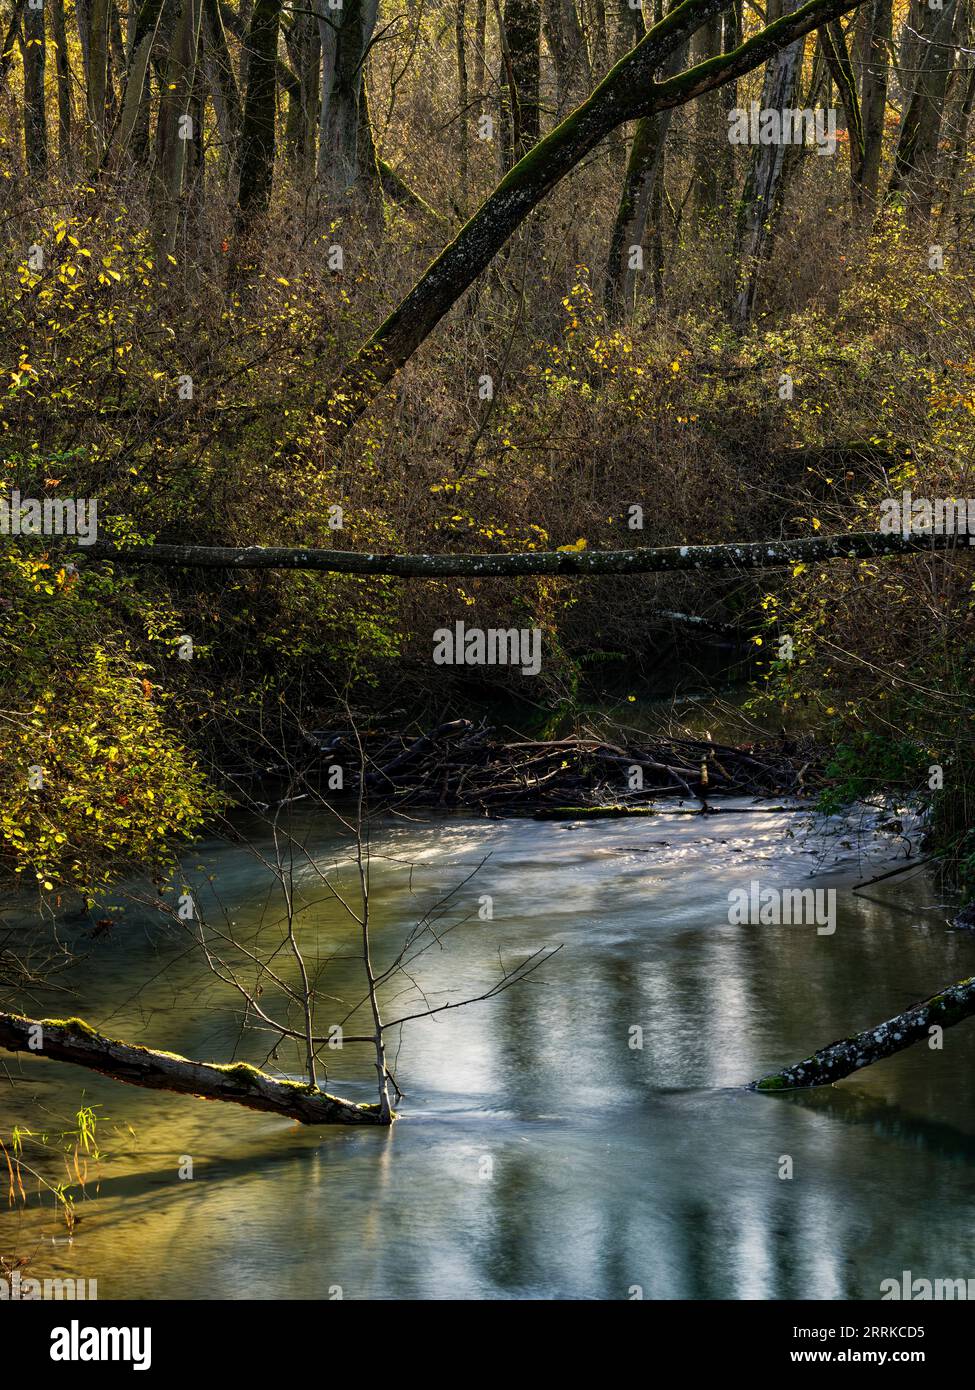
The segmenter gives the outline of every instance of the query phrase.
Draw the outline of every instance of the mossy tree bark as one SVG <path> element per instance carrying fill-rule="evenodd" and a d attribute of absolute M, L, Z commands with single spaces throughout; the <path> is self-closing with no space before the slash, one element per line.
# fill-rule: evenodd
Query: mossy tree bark
<path fill-rule="evenodd" d="M 278 1079 L 244 1063 L 226 1065 L 193 1061 L 180 1056 L 116 1040 L 94 1030 L 80 1019 L 40 1020 L 0 1012 L 0 1048 L 77 1065 L 128 1084 L 238 1104 L 246 1108 L 283 1115 L 306 1124 L 385 1124 L 377 1105 L 360 1105 L 304 1084 Z"/>
<path fill-rule="evenodd" d="M 970 977 L 913 1006 L 908 1010 L 852 1037 L 832 1043 L 801 1062 L 752 1083 L 752 1089 L 765 1092 L 809 1088 L 831 1084 L 932 1036 L 932 1029 L 951 1027 L 975 1014 L 975 977 Z"/>
<path fill-rule="evenodd" d="M 627 120 L 648 116 L 683 104 L 746 73 L 828 21 L 859 6 L 864 0 L 811 0 L 740 45 L 737 49 L 657 84 L 653 79 L 660 66 L 713 14 L 728 8 L 731 0 L 686 0 L 651 28 L 642 41 L 610 70 L 591 96 L 529 151 L 508 174 L 392 313 L 348 363 L 321 404 L 333 442 L 355 423 L 384 385 L 390 381 L 545 196 L 611 131 Z"/>

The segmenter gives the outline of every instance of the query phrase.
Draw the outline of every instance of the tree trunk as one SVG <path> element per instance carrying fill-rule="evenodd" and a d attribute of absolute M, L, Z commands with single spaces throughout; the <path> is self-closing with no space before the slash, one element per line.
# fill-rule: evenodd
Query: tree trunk
<path fill-rule="evenodd" d="M 242 123 L 237 229 L 243 231 L 268 211 L 272 191 L 275 151 L 277 53 L 282 0 L 256 0 L 246 41 L 248 56 L 247 81 Z"/>
<path fill-rule="evenodd" d="M 228 186 L 234 191 L 236 178 L 242 117 L 241 99 L 218 0 L 204 0 L 203 13 L 204 61 L 218 129 L 225 151 Z"/>
<path fill-rule="evenodd" d="M 32 175 L 41 176 L 47 171 L 48 143 L 45 91 L 46 57 L 46 42 L 43 0 L 28 0 L 23 13 L 24 111 L 25 154 L 27 170 Z"/>
<path fill-rule="evenodd" d="M 542 199 L 611 131 L 623 122 L 678 106 L 745 73 L 828 20 L 857 7 L 864 0 L 809 0 L 801 9 L 758 33 L 730 54 L 655 85 L 652 77 L 664 61 L 716 10 L 724 8 L 728 0 L 687 0 L 652 29 L 635 49 L 610 71 L 591 96 L 538 143 L 508 174 L 387 319 L 350 360 L 319 409 L 327 416 L 329 437 L 334 442 L 363 414 L 372 398 L 388 383 Z"/>
<path fill-rule="evenodd" d="M 786 151 L 784 143 L 754 145 L 746 174 L 732 258 L 737 280 L 737 289 L 732 303 L 731 320 L 734 330 L 739 334 L 745 332 L 752 318 L 761 267 L 768 253 L 778 200 Z M 767 67 L 760 103 L 761 109 L 780 111 L 795 107 L 801 72 L 804 42 L 800 40 L 780 50 Z M 794 0 L 785 0 L 783 8 L 787 16 L 795 9 Z"/>
<path fill-rule="evenodd" d="M 461 207 L 466 210 L 468 197 L 469 152 L 468 147 L 469 133 L 468 105 L 469 99 L 466 23 L 466 0 L 455 0 L 455 44 L 456 48 L 459 121 L 458 125 L 460 146 L 458 152 L 459 198 Z"/>
<path fill-rule="evenodd" d="M 183 199 L 184 181 L 191 144 L 196 135 L 192 125 L 192 98 L 195 84 L 202 11 L 202 0 L 182 0 L 182 5 L 165 72 L 165 82 L 160 102 L 158 120 L 158 141 L 161 189 L 165 203 L 164 211 L 165 227 L 164 249 L 171 255 L 175 246 Z"/>
<path fill-rule="evenodd" d="M 953 61 L 952 32 L 955 20 L 955 0 L 944 0 L 943 9 L 931 10 L 923 0 L 911 0 L 912 27 L 921 35 L 914 48 L 917 70 L 909 100 L 904 111 L 887 196 L 888 202 L 899 195 L 904 196 L 911 220 L 920 225 L 930 219 L 937 184 L 938 151 L 944 102 Z"/>
<path fill-rule="evenodd" d="M 718 89 L 703 96 L 696 104 L 694 124 L 694 155 L 692 169 L 692 181 L 696 211 L 705 219 L 712 219 L 730 190 L 730 163 L 733 149 L 728 138 L 727 110 L 723 92 Z M 692 46 L 693 62 L 702 62 L 722 53 L 724 24 L 722 15 L 715 15 L 695 36 Z"/>
<path fill-rule="evenodd" d="M 255 1110 L 279 1114 L 307 1124 L 383 1124 L 377 1105 L 361 1105 L 296 1082 L 280 1080 L 244 1063 L 219 1064 L 199 1062 L 113 1039 L 95 1031 L 80 1019 L 38 1020 L 0 1012 L 0 1048 L 70 1063 L 132 1085 L 234 1103 Z"/>
<path fill-rule="evenodd" d="M 860 532 L 838 536 L 685 546 L 639 547 L 620 551 L 530 552 L 500 554 L 400 555 L 285 547 L 226 547 L 197 545 L 147 544 L 132 548 L 103 541 L 72 551 L 74 558 L 161 566 L 165 568 L 290 569 L 337 573 L 407 577 L 471 577 L 548 574 L 570 576 L 774 569 L 800 563 L 822 563 L 839 560 L 950 551 L 969 557 L 974 553 L 953 534 L 908 535 L 895 532 Z"/>
<path fill-rule="evenodd" d="M 73 119 L 70 64 L 64 8 L 64 0 L 52 0 L 51 10 L 53 39 L 55 46 L 55 62 L 57 78 L 58 108 L 58 159 L 63 168 L 69 169 L 73 161 L 72 140 L 72 127 Z"/>
<path fill-rule="evenodd" d="M 360 107 L 366 57 L 372 38 L 378 13 L 378 0 L 348 0 L 341 9 L 329 11 L 329 22 L 321 19 L 322 76 L 317 176 L 321 189 L 342 196 L 363 182 L 368 187 L 374 176 L 366 152 L 359 147 L 361 120 Z"/>
<path fill-rule="evenodd" d="M 752 1090 L 767 1091 L 808 1088 L 831 1084 L 867 1066 L 897 1053 L 930 1036 L 932 1027 L 948 1028 L 975 1014 L 975 976 L 955 984 L 878 1025 L 846 1039 L 832 1043 L 801 1062 L 752 1083 Z"/>
<path fill-rule="evenodd" d="M 150 59 L 160 25 L 164 0 L 143 0 L 136 13 L 128 62 L 123 84 L 120 119 L 111 144 L 109 155 L 116 166 L 124 157 L 134 139 L 141 117 L 147 129 L 148 117 L 148 100 L 147 77 Z M 145 133 L 141 145 L 145 145 Z"/>
<path fill-rule="evenodd" d="M 555 80 L 555 94 L 557 118 L 561 119 L 569 104 L 583 66 L 582 60 L 585 50 L 585 40 L 573 0 L 543 0 L 542 23 L 547 45 L 552 58 Z"/>
<path fill-rule="evenodd" d="M 86 101 L 88 124 L 87 143 L 89 161 L 95 168 L 101 163 L 105 150 L 108 83 L 110 0 L 86 0 L 84 7 L 79 5 L 77 12 L 81 36 L 86 82 Z"/>
<path fill-rule="evenodd" d="M 539 103 L 541 10 L 539 0 L 505 0 L 503 12 L 504 30 L 510 62 L 511 85 L 503 87 L 502 113 L 505 135 L 504 168 L 510 168 L 537 143 L 540 135 Z"/>
<path fill-rule="evenodd" d="M 862 212 L 868 202 L 864 185 L 865 150 L 861 108 L 851 57 L 841 25 L 836 21 L 824 27 L 820 32 L 823 55 L 840 96 L 843 108 L 848 136 L 851 203 L 854 212 Z"/>
<path fill-rule="evenodd" d="M 862 185 L 865 198 L 869 205 L 875 205 L 878 197 L 879 177 L 883 151 L 884 123 L 887 99 L 889 59 L 888 48 L 892 31 L 892 0 L 868 0 L 862 16 L 864 23 L 864 58 L 860 96 L 863 149 Z"/>
<path fill-rule="evenodd" d="M 27 0 L 15 0 L 9 22 L 2 40 L 2 48 L 0 48 L 0 83 L 4 82 L 13 59 L 17 43 L 17 37 L 20 29 L 21 19 Z"/>

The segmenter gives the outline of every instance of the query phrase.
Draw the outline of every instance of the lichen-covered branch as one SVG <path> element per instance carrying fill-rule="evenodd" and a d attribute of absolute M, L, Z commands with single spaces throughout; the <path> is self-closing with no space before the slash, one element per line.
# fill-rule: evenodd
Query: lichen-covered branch
<path fill-rule="evenodd" d="M 835 1042 L 795 1065 L 764 1077 L 752 1084 L 752 1089 L 765 1092 L 816 1087 L 831 1084 L 867 1066 L 897 1053 L 930 1036 L 933 1027 L 948 1028 L 975 1014 L 975 977 L 970 977 L 919 1003 L 904 1012 L 852 1037 Z"/>
<path fill-rule="evenodd" d="M 128 1084 L 234 1103 L 251 1109 L 280 1114 L 307 1124 L 381 1124 L 376 1105 L 360 1105 L 301 1083 L 275 1078 L 245 1063 L 220 1064 L 199 1062 L 114 1039 L 95 1031 L 81 1019 L 37 1020 L 0 1012 L 0 1048 L 75 1064 Z"/>
<path fill-rule="evenodd" d="M 403 555 L 286 547 L 232 547 L 193 545 L 150 544 L 127 547 L 103 542 L 78 548 L 79 558 L 170 568 L 286 569 L 408 577 L 484 577 L 550 574 L 578 578 L 593 575 L 775 569 L 798 563 L 817 563 L 957 549 L 968 554 L 967 537 L 950 534 L 914 534 L 862 532 L 830 537 L 817 536 L 784 540 L 628 549 L 444 555 Z"/>

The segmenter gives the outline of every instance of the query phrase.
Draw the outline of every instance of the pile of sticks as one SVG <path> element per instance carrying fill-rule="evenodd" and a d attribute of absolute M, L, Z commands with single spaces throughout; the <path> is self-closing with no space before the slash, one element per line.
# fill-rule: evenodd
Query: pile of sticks
<path fill-rule="evenodd" d="M 572 737 L 550 740 L 503 740 L 492 726 L 459 719 L 439 726 L 415 739 L 379 730 L 356 734 L 348 730 L 316 731 L 304 735 L 312 751 L 310 773 L 317 768 L 324 784 L 339 766 L 344 794 L 357 795 L 362 781 L 371 805 L 386 799 L 399 806 L 454 808 L 501 814 L 528 814 L 554 807 L 642 806 L 662 797 L 677 797 L 705 808 L 712 796 L 802 795 L 814 764 L 810 750 L 788 742 L 760 747 L 731 747 L 700 739 L 640 735 L 638 741 L 618 743 L 599 737 Z"/>

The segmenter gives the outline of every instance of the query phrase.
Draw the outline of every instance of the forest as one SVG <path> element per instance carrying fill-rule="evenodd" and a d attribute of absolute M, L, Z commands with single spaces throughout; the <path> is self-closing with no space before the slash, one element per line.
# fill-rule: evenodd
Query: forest
<path fill-rule="evenodd" d="M 975 1008 L 975 479 L 975 3 L 956 0 L 0 0 L 0 1190 L 0 1280 L 98 1279 L 104 1297 L 175 1297 L 162 1253 L 177 1234 L 203 1297 L 253 1297 L 236 1278 L 248 1213 L 276 1249 L 320 1184 L 343 1214 L 287 1264 L 278 1298 L 871 1298 L 908 1268 L 964 1278 L 975 1092 Z M 938 1175 L 942 1197 L 897 1237 L 862 1184 L 881 1161 L 902 1205 Z M 581 1175 L 564 1193 L 564 1224 L 519 1234 L 564 1164 Z M 794 1228 L 746 1256 L 755 1212 L 772 1201 Z M 383 1234 L 358 1241 L 368 1190 L 381 1193 Z M 475 1204 L 476 1256 L 456 1231 L 463 1193 Z M 851 1248 L 844 1211 L 870 1212 L 871 1236 Z M 591 1219 L 599 1230 L 567 1269 L 563 1249 Z M 594 1165 L 605 1160 L 619 1181 L 593 1196 Z M 737 1196 L 713 1164 L 730 1152 Z M 612 1153 L 600 1160 L 597 1132 L 613 1123 Z"/>

